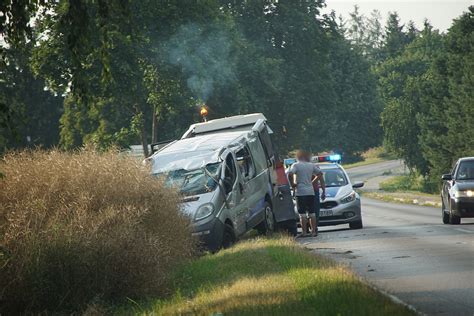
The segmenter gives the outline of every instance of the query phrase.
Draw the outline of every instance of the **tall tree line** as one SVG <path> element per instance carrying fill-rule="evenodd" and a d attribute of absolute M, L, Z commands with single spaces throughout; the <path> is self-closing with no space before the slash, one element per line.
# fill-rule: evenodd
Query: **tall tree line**
<path fill-rule="evenodd" d="M 456 157 L 472 153 L 472 8 L 456 20 L 445 35 L 426 23 L 420 31 L 411 22 L 404 25 L 396 13 L 390 13 L 384 26 L 381 22 L 381 14 L 376 11 L 366 17 L 356 8 L 348 20 L 337 19 L 336 14 L 322 14 L 324 0 L 274 1 L 167 1 L 137 0 L 123 1 L 61 0 L 56 2 L 31 0 L 19 1 L 8 0 L 0 4 L 2 45 L 0 71 L 0 145 L 2 149 L 39 145 L 45 146 L 58 145 L 68 150 L 90 143 L 103 148 L 141 143 L 145 146 L 151 142 L 178 137 L 192 123 L 199 121 L 199 105 L 206 103 L 211 118 L 261 111 L 269 118 L 282 152 L 302 146 L 313 151 L 336 150 L 353 156 L 370 147 L 384 143 L 401 157 L 413 171 L 421 173 L 433 187 L 438 173 L 445 171 Z"/>
<path fill-rule="evenodd" d="M 382 46 L 378 47 L 371 42 L 367 32 L 348 34 L 372 61 L 372 71 L 377 77 L 379 95 L 385 106 L 381 116 L 385 145 L 403 159 L 412 172 L 424 176 L 427 191 L 436 191 L 440 186 L 440 174 L 449 172 L 453 164 L 459 157 L 474 156 L 474 23 L 474 7 L 470 6 L 461 16 L 454 20 L 452 25 L 447 32 L 443 34 L 435 30 L 427 20 L 419 31 L 412 22 L 402 25 L 396 13 L 390 13 L 382 42 Z M 350 30 L 369 30 L 373 22 L 371 18 L 363 17 L 355 10 L 350 21 Z"/>
<path fill-rule="evenodd" d="M 64 0 L 55 2 L 27 1 L 27 6 L 15 1 L 5 1 L 1 10 L 7 18 L 2 21 L 2 35 L 6 43 L 2 48 L 2 85 L 1 96 L 2 148 L 58 144 L 67 150 L 90 142 L 102 149 L 111 145 L 124 146 L 177 137 L 190 124 L 199 120 L 199 104 L 206 103 L 211 118 L 261 111 L 270 119 L 282 151 L 304 146 L 314 151 L 337 149 L 355 154 L 381 141 L 380 117 L 382 107 L 376 95 L 376 81 L 370 70 L 370 64 L 344 37 L 334 15 L 324 15 L 320 12 L 324 5 L 323 0 L 279 1 L 118 1 Z M 32 126 L 29 122 L 39 122 L 37 116 L 49 122 L 48 129 Z M 13 78 L 16 72 L 29 76 L 35 85 Z M 24 57 L 20 60 L 13 59 L 15 49 L 23 49 Z M 22 91 L 29 91 L 34 97 L 27 99 Z M 16 91 L 16 98 L 8 93 L 9 87 Z M 14 115 L 21 124 L 11 124 Z"/>

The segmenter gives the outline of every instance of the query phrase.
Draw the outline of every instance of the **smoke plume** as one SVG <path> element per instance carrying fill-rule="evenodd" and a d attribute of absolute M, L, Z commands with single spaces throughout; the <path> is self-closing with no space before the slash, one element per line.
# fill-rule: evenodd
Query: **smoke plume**
<path fill-rule="evenodd" d="M 231 51 L 232 41 L 229 34 L 223 27 L 213 26 L 199 26 L 195 24 L 187 24 L 179 28 L 175 35 L 169 39 L 167 52 L 170 64 L 180 66 L 187 79 L 187 85 L 196 98 L 206 102 L 217 86 L 224 85 L 235 79 L 233 64 L 230 57 Z"/>

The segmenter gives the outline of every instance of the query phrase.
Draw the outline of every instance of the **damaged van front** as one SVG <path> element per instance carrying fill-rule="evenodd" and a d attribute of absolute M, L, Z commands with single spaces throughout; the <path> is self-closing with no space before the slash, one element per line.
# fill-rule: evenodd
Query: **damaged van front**
<path fill-rule="evenodd" d="M 218 153 L 212 150 L 193 151 L 189 151 L 190 147 L 184 141 L 179 148 L 172 146 L 171 150 L 165 150 L 159 154 L 154 156 L 152 162 L 152 175 L 163 181 L 166 186 L 176 188 L 182 195 L 181 211 L 191 219 L 193 235 L 199 236 L 209 249 L 214 250 L 218 249 L 225 243 L 231 244 L 235 239 L 234 235 L 229 235 L 229 240 L 223 241 L 225 223 L 218 219 L 222 211 L 225 200 L 225 196 L 222 191 L 221 179 L 223 162 Z"/>
<path fill-rule="evenodd" d="M 249 230 L 256 229 L 263 235 L 276 229 L 277 224 L 289 221 L 294 222 L 292 206 L 288 207 L 286 201 L 291 201 L 291 195 L 282 190 L 277 180 L 275 158 L 265 119 L 262 114 L 252 114 L 221 119 L 192 125 L 181 139 L 170 143 L 156 151 L 148 160 L 152 165 L 152 174 L 163 181 L 165 185 L 175 188 L 182 194 L 182 210 L 191 220 L 193 234 L 199 237 L 208 249 L 215 251 L 222 247 L 228 247 Z"/>

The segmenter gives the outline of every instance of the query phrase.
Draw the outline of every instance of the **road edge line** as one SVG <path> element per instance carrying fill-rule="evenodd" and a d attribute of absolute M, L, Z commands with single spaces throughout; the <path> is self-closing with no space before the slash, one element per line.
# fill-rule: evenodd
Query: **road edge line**
<path fill-rule="evenodd" d="M 396 296 L 397 295 L 392 294 L 376 285 L 372 282 L 367 279 L 362 278 L 359 274 L 355 273 L 355 271 L 351 269 L 358 277 L 360 281 L 366 283 L 369 287 L 387 297 L 393 302 L 400 305 L 404 306 L 418 315 L 423 316 L 427 316 L 427 314 L 423 313 L 418 310 L 412 305 L 402 300 Z"/>
<path fill-rule="evenodd" d="M 310 253 L 318 255 L 335 262 L 346 268 L 351 271 L 356 278 L 361 282 L 365 284 L 374 291 L 378 292 L 387 297 L 393 302 L 397 304 L 401 305 L 407 308 L 411 311 L 418 315 L 423 316 L 427 316 L 427 314 L 423 313 L 415 308 L 414 306 L 402 300 L 396 296 L 381 288 L 367 278 L 363 277 L 354 270 L 351 265 L 336 260 L 325 254 L 318 252 L 314 251 L 315 249 L 307 247 L 304 243 L 299 243 L 301 247 L 309 251 Z"/>

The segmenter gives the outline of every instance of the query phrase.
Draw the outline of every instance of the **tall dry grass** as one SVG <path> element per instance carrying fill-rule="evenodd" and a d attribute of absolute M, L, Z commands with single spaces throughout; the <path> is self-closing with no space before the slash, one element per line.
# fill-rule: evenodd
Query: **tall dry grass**
<path fill-rule="evenodd" d="M 125 298 L 133 299 L 159 295 L 165 292 L 166 277 L 177 263 L 194 253 L 195 243 L 188 228 L 190 222 L 178 212 L 178 195 L 150 177 L 147 170 L 131 158 L 121 156 L 115 152 L 99 153 L 89 150 L 68 153 L 55 151 L 29 151 L 7 154 L 0 163 L 0 169 L 4 175 L 0 180 L 0 231 L 1 235 L 0 256 L 0 314 L 66 311 L 78 311 L 95 302 L 119 301 Z"/>

